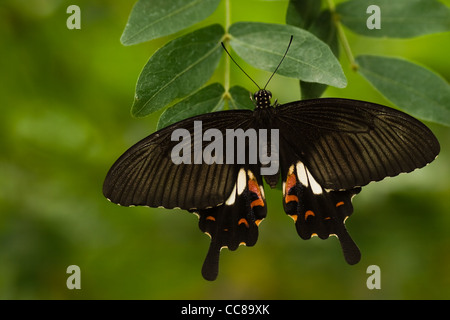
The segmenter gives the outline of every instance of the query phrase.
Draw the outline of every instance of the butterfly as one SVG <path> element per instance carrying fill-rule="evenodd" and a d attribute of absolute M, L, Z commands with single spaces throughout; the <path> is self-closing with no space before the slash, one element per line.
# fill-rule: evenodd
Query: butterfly
<path fill-rule="evenodd" d="M 267 205 L 264 193 L 263 178 L 270 187 L 276 187 L 281 175 L 282 187 L 282 199 L 284 210 L 294 221 L 297 233 L 303 240 L 316 236 L 324 240 L 332 234 L 339 239 L 345 260 L 350 264 L 358 263 L 362 254 L 344 226 L 345 221 L 353 213 L 352 198 L 368 183 L 424 167 L 436 158 L 440 150 L 439 142 L 429 128 L 414 118 L 400 111 L 370 102 L 338 98 L 322 98 L 292 102 L 285 104 L 271 103 L 272 94 L 265 85 L 251 96 L 256 106 L 254 110 L 227 110 L 200 115 L 177 122 L 152 134 L 133 145 L 113 164 L 106 176 L 103 187 L 103 195 L 112 202 L 124 206 L 145 206 L 183 209 L 198 215 L 200 230 L 210 236 L 211 241 L 202 269 L 203 278 L 214 281 L 218 275 L 220 250 L 225 247 L 235 251 L 240 245 L 253 246 L 257 242 L 259 225 L 267 215 Z M 252 130 L 258 134 L 266 130 L 277 133 L 278 143 L 265 146 L 247 136 L 241 142 L 249 152 L 239 161 L 238 142 L 231 149 L 227 140 L 229 131 L 246 133 Z M 250 162 L 252 153 L 273 157 L 272 172 L 263 174 L 270 164 L 259 159 Z M 236 152 L 226 161 L 217 156 L 230 150 Z M 186 139 L 181 142 L 173 137 L 174 132 L 182 132 Z M 174 149 L 183 154 L 185 162 L 174 159 Z M 216 148 L 211 152 L 213 141 Z M 195 136 L 200 133 L 201 139 Z"/>

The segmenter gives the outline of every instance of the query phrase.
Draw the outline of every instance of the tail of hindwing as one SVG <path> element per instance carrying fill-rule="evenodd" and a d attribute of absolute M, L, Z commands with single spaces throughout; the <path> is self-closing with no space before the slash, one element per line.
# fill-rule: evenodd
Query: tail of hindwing
<path fill-rule="evenodd" d="M 283 175 L 283 203 L 285 211 L 295 222 L 296 228 L 299 235 L 302 239 L 308 239 L 315 235 L 324 240 L 331 235 L 336 236 L 339 240 L 346 260 L 350 265 L 359 262 L 361 255 L 357 246 L 348 233 L 344 225 L 345 221 L 353 212 L 353 207 L 351 201 L 354 195 L 360 192 L 361 188 L 355 188 L 347 190 L 335 191 L 323 189 L 317 182 L 303 163 L 299 161 L 287 168 Z"/>

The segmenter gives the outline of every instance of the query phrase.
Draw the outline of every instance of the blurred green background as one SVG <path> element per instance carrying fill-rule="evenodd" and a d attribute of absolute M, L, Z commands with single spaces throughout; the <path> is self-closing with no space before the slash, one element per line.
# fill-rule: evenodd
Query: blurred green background
<path fill-rule="evenodd" d="M 260 226 L 260 236 L 255 248 L 240 247 L 236 252 L 222 251 L 219 277 L 214 283 L 203 280 L 200 270 L 209 245 L 209 238 L 198 229 L 196 216 L 180 210 L 118 207 L 103 198 L 101 190 L 104 177 L 112 162 L 132 144 L 154 131 L 157 118 L 132 119 L 130 109 L 138 74 L 152 53 L 172 38 L 168 37 L 130 47 L 121 46 L 119 40 L 134 1 L 2 0 L 0 11 L 0 299 L 450 299 L 450 128 L 427 122 L 440 141 L 442 150 L 437 160 L 424 169 L 369 185 L 353 200 L 355 212 L 345 225 L 363 253 L 361 262 L 353 267 L 345 263 L 337 238 L 304 240 L 298 237 L 291 219 L 283 212 L 280 191 L 265 189 L 269 207 L 268 217 Z M 450 34 L 446 33 L 405 40 L 369 39 L 346 32 L 355 55 L 369 53 L 405 57 L 437 71 L 448 81 L 450 77 Z M 231 21 L 255 21 L 283 23 L 288 1 L 260 1 L 240 0 L 231 2 Z M 324 95 L 359 99 L 391 105 L 360 76 L 350 71 L 346 57 L 341 56 L 349 84 L 345 89 L 329 88 Z M 280 103 L 299 100 L 298 81 L 275 75 L 269 88 Z M 75 3 L 81 7 L 81 30 L 68 30 L 66 7 Z M 81 268 L 81 290 L 68 290 L 66 268 L 73 263 Z M 381 290 L 368 290 L 366 268 L 373 263 L 381 268 Z M 254 90 L 253 84 L 236 68 L 232 67 L 230 82 Z M 217 22 L 224 24 L 224 7 L 222 3 L 216 12 L 204 22 L 189 29 Z M 269 75 L 244 64 L 244 68 L 260 83 L 264 83 Z M 222 64 L 213 80 L 223 82 Z"/>

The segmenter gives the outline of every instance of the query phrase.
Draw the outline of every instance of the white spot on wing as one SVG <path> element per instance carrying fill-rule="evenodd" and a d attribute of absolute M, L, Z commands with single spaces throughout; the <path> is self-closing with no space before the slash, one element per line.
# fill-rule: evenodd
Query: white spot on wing
<path fill-rule="evenodd" d="M 247 178 L 246 173 L 244 169 L 240 169 L 237 180 L 237 192 L 240 196 L 245 189 L 247 184 Z"/>
<path fill-rule="evenodd" d="M 263 186 L 259 185 L 259 188 L 262 198 L 265 199 L 265 195 Z"/>
<path fill-rule="evenodd" d="M 309 183 L 308 182 L 308 177 L 306 169 L 304 165 L 300 160 L 297 164 L 297 177 L 300 182 L 303 186 L 308 187 Z"/>
<path fill-rule="evenodd" d="M 240 169 L 239 173 L 238 174 L 237 180 L 231 193 L 229 197 L 225 202 L 226 205 L 230 206 L 234 204 L 236 200 L 236 193 L 237 191 L 237 195 L 241 195 L 244 190 L 245 190 L 247 183 L 247 178 L 246 173 L 244 169 Z"/>
<path fill-rule="evenodd" d="M 256 179 L 252 171 L 251 170 L 247 170 L 248 175 L 250 180 L 256 180 Z M 243 170 L 242 168 L 241 170 Z"/>
<path fill-rule="evenodd" d="M 314 194 L 318 195 L 323 193 L 323 190 L 319 183 L 317 182 L 309 171 L 310 170 L 306 169 L 306 173 L 311 186 L 311 189 Z"/>
<path fill-rule="evenodd" d="M 291 175 L 294 171 L 294 167 L 295 169 L 294 165 L 291 165 L 288 170 L 288 176 Z"/>
<path fill-rule="evenodd" d="M 236 195 L 236 183 L 229 197 L 225 202 L 225 205 L 231 206 L 232 205 L 235 203 Z"/>
<path fill-rule="evenodd" d="M 323 190 L 319 183 L 318 183 L 309 171 L 301 161 L 298 161 L 296 165 L 297 173 L 297 177 L 300 183 L 305 187 L 311 186 L 310 187 L 311 189 L 314 194 L 318 195 L 323 193 Z M 290 167 L 289 172 L 291 172 L 291 168 Z"/>

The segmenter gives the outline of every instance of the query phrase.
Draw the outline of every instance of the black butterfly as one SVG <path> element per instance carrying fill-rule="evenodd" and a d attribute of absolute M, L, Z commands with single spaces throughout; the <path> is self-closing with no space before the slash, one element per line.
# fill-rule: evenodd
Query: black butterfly
<path fill-rule="evenodd" d="M 180 142 L 170 139 L 174 130 L 184 128 L 191 138 L 189 147 L 194 147 L 195 121 L 201 121 L 203 133 L 210 129 L 219 129 L 224 140 L 227 129 L 279 129 L 279 167 L 275 174 L 263 176 L 272 188 L 276 186 L 281 172 L 284 211 L 294 220 L 297 231 L 302 239 L 308 239 L 315 235 L 324 240 L 331 235 L 337 236 L 341 244 L 345 259 L 350 265 L 360 261 L 360 252 L 345 228 L 344 222 L 353 212 L 351 200 L 368 183 L 423 167 L 434 160 L 440 151 L 439 143 L 431 131 L 423 124 L 405 113 L 375 103 L 336 98 L 326 98 L 292 102 L 283 105 L 271 104 L 271 93 L 265 89 L 261 89 L 253 95 L 255 110 L 231 110 L 205 114 L 180 121 L 154 133 L 134 145 L 121 156 L 110 169 L 104 182 L 103 193 L 112 202 L 125 206 L 139 205 L 143 206 L 185 209 L 198 215 L 200 229 L 211 237 L 211 244 L 202 268 L 202 276 L 209 281 L 217 278 L 220 250 L 224 247 L 234 251 L 241 244 L 252 246 L 257 242 L 259 224 L 266 217 L 267 209 L 260 170 L 265 164 L 248 162 L 249 154 L 244 163 L 176 164 L 171 159 L 172 150 Z M 200 148 L 204 149 L 211 143 L 203 140 Z M 246 139 L 246 146 L 250 147 L 250 142 Z M 275 150 L 267 150 L 269 155 Z"/>

